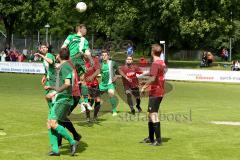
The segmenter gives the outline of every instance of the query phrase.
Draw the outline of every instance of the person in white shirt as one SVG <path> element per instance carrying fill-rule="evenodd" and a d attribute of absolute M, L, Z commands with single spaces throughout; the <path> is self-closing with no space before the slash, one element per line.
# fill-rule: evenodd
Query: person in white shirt
<path fill-rule="evenodd" d="M 6 55 L 4 51 L 2 52 L 1 53 L 1 62 L 5 62 L 6 60 Z"/>
<path fill-rule="evenodd" d="M 240 64 L 238 60 L 233 62 L 233 66 L 232 70 L 235 71 L 239 71 L 240 69 Z"/>

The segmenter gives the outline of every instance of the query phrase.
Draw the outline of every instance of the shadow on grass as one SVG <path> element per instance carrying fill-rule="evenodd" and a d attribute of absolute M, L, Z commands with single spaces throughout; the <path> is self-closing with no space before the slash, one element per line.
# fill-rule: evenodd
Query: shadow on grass
<path fill-rule="evenodd" d="M 170 138 L 164 138 L 166 137 L 162 138 L 162 142 L 165 143 L 169 141 L 170 140 L 172 139 Z"/>
<path fill-rule="evenodd" d="M 112 107 L 109 101 L 109 97 L 108 94 L 104 94 L 102 95 L 101 96 L 101 107 L 98 116 L 98 121 L 94 122 L 92 120 L 94 116 L 93 113 L 94 115 L 93 111 L 90 112 L 91 122 L 87 122 L 85 113 L 71 113 L 71 115 L 69 117 L 74 123 L 75 124 L 79 126 L 90 127 L 94 127 L 92 126 L 97 125 L 101 126 L 101 123 L 107 120 L 102 118 L 102 116 L 106 114 L 111 114 Z M 125 90 L 122 84 L 122 80 L 120 79 L 118 79 L 116 85 L 116 93 L 118 94 L 117 99 L 117 103 L 118 107 L 117 109 L 123 105 L 124 105 L 128 106 L 127 101 L 127 95 L 125 94 Z M 165 91 L 166 93 L 170 93 L 173 89 L 173 87 L 171 83 L 167 82 L 165 84 Z M 126 111 L 118 111 L 119 116 L 124 115 L 121 113 L 126 113 Z M 120 98 L 123 102 L 124 103 L 119 104 Z M 81 108 L 77 107 L 76 106 L 75 110 L 79 110 Z M 127 112 L 130 116 L 131 114 L 128 109 Z M 146 93 L 146 97 L 140 97 L 143 98 L 147 98 L 148 96 Z M 135 103 L 135 99 L 133 96 L 133 102 Z M 146 114 L 143 111 L 144 115 Z M 137 104 L 133 104 L 135 105 Z M 126 108 L 128 108 L 127 106 Z"/>
<path fill-rule="evenodd" d="M 87 127 L 91 127 L 95 125 L 103 126 L 100 124 L 105 121 L 106 121 L 106 119 L 100 118 L 99 117 L 97 121 L 92 121 L 92 120 L 89 122 L 85 121 L 87 120 L 78 122 L 77 126 L 78 124 L 78 126 Z"/>
<path fill-rule="evenodd" d="M 88 144 L 86 142 L 82 141 L 80 141 L 78 146 L 77 151 L 75 156 L 78 156 L 78 153 L 81 153 L 85 151 L 88 146 Z M 69 144 L 65 144 L 61 147 L 60 152 L 62 155 L 70 155 L 70 145 Z"/>

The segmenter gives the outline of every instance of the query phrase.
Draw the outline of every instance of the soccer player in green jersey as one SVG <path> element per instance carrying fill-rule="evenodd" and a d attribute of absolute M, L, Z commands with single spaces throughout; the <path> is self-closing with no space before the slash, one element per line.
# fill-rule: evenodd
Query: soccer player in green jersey
<path fill-rule="evenodd" d="M 112 106 L 112 115 L 115 116 L 117 115 L 117 100 L 114 94 L 115 90 L 115 86 L 114 82 L 116 81 L 117 77 L 115 76 L 115 72 L 118 71 L 118 67 L 115 61 L 110 60 L 110 58 L 109 53 L 105 50 L 102 51 L 102 56 L 103 62 L 102 62 L 100 71 L 101 75 L 101 83 L 99 84 L 99 88 L 102 93 L 107 92 L 108 92 L 110 102 Z"/>
<path fill-rule="evenodd" d="M 74 80 L 74 72 L 72 67 L 68 61 L 69 57 L 69 53 L 68 49 L 64 48 L 59 52 L 60 65 L 56 80 L 56 86 L 46 86 L 45 89 L 52 89 L 55 91 L 46 95 L 47 100 L 48 99 L 53 99 L 53 105 L 51 109 L 48 117 L 48 121 L 47 125 L 49 130 L 50 130 L 49 134 L 51 146 L 52 146 L 52 150 L 49 154 L 49 156 L 58 156 L 60 155 L 58 147 L 58 139 L 57 141 L 58 134 L 60 135 L 67 140 L 68 140 L 71 146 L 71 155 L 73 156 L 75 153 L 77 148 L 78 142 L 73 139 L 68 133 L 66 129 L 61 125 L 57 122 L 60 121 L 64 121 L 66 118 L 73 103 L 72 90 L 72 88 Z"/>
<path fill-rule="evenodd" d="M 45 73 L 43 77 L 41 82 L 43 86 L 54 86 L 55 84 L 55 75 L 56 77 L 55 70 L 55 58 L 53 54 L 49 53 L 48 46 L 48 44 L 46 43 L 42 43 L 40 46 L 39 51 L 40 49 L 41 54 L 39 53 L 35 53 L 35 54 L 43 59 L 43 64 L 45 71 Z M 52 105 L 52 104 L 51 100 L 47 100 L 49 108 L 50 109 Z M 51 90 L 46 90 L 45 94 L 48 94 L 50 91 Z"/>
<path fill-rule="evenodd" d="M 85 55 L 89 57 L 92 62 L 92 60 L 91 55 L 89 51 L 89 44 L 87 40 L 84 36 L 86 35 L 87 31 L 86 27 L 84 24 L 80 24 L 76 26 L 75 31 L 77 33 L 69 35 L 64 42 L 61 48 L 68 48 L 70 53 L 70 58 L 73 64 L 76 68 L 79 76 L 84 73 L 86 71 L 83 59 L 83 55 Z"/>

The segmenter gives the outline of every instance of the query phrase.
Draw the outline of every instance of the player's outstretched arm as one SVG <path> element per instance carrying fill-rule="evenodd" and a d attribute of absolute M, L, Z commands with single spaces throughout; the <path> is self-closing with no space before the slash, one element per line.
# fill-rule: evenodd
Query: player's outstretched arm
<path fill-rule="evenodd" d="M 67 48 L 67 45 L 63 44 L 61 47 L 61 49 L 66 48 Z"/>
<path fill-rule="evenodd" d="M 152 82 L 153 83 L 156 79 L 156 76 L 151 76 L 151 78 L 150 76 L 144 85 L 141 90 L 141 92 L 144 92 L 146 88 L 148 88 Z"/>
<path fill-rule="evenodd" d="M 51 86 L 46 86 L 44 87 L 46 91 L 47 90 L 54 90 L 58 93 L 63 91 L 67 89 L 71 86 L 71 82 L 70 79 L 65 79 L 65 83 L 63 85 L 59 87 Z"/>
<path fill-rule="evenodd" d="M 46 81 L 46 75 L 44 75 L 41 80 L 41 84 L 44 85 L 45 85 Z"/>
<path fill-rule="evenodd" d="M 61 50 L 63 48 L 67 48 L 68 44 L 72 41 L 72 36 L 70 34 L 65 40 L 62 46 L 61 45 Z"/>
<path fill-rule="evenodd" d="M 90 60 L 91 67 L 92 66 L 94 65 L 93 57 L 92 59 L 91 53 L 89 49 L 88 49 L 86 50 L 85 51 L 85 52 L 80 53 L 83 54 Z"/>
<path fill-rule="evenodd" d="M 132 80 L 125 75 L 127 74 L 123 74 L 125 73 L 120 69 L 122 68 L 119 68 L 118 71 L 119 74 L 123 77 L 130 82 L 132 82 Z"/>
<path fill-rule="evenodd" d="M 97 69 L 92 75 L 86 78 L 86 81 L 90 82 L 93 81 L 95 77 L 97 77 L 100 73 L 100 69 Z"/>
<path fill-rule="evenodd" d="M 125 78 L 127 78 L 127 77 L 121 69 L 120 67 L 118 70 L 118 71 L 121 76 Z"/>
<path fill-rule="evenodd" d="M 55 89 L 58 93 L 63 91 L 67 89 L 71 86 L 71 82 L 70 79 L 65 79 L 65 83 L 61 86 L 60 87 Z"/>
<path fill-rule="evenodd" d="M 34 54 L 42 58 L 46 61 L 48 62 L 46 63 L 53 64 L 54 62 L 52 59 L 48 58 L 43 55 L 39 53 L 36 53 Z"/>

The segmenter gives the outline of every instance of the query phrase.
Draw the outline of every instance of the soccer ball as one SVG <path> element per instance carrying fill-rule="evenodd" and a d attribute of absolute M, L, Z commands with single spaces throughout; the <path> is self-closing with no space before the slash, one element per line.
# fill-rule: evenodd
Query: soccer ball
<path fill-rule="evenodd" d="M 77 3 L 76 8 L 79 12 L 85 12 L 87 8 L 87 7 L 86 3 L 82 2 L 78 2 L 80 3 Z"/>

